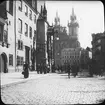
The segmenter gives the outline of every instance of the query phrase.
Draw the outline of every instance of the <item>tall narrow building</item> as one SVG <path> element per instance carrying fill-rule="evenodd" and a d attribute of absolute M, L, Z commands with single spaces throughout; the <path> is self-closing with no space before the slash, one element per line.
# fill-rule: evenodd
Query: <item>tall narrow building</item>
<path fill-rule="evenodd" d="M 42 67 L 46 65 L 48 65 L 48 60 L 47 56 L 48 58 L 47 49 L 47 29 L 49 25 L 47 21 L 47 10 L 45 5 L 45 1 L 43 5 L 41 5 L 40 14 L 37 21 L 37 34 L 36 47 L 37 45 L 36 50 L 36 64 L 37 70 L 39 66 L 40 67 L 41 66 Z"/>

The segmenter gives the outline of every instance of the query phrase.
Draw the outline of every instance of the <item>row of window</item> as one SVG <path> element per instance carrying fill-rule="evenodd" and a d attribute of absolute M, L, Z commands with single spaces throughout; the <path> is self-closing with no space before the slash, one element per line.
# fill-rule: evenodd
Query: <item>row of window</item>
<path fill-rule="evenodd" d="M 61 58 L 79 58 L 79 56 L 64 56 Z"/>
<path fill-rule="evenodd" d="M 18 19 L 19 23 L 18 21 L 18 29 L 19 33 L 22 33 L 22 29 L 23 31 L 22 26 L 22 20 L 20 19 Z M 29 24 L 25 23 L 25 33 L 24 31 L 25 36 L 29 37 L 28 36 L 28 25 Z M 29 36 L 32 40 L 32 28 L 33 27 L 29 26 Z M 34 37 L 36 34 L 36 30 L 34 30 Z"/>
<path fill-rule="evenodd" d="M 32 10 L 30 10 L 32 9 L 28 10 L 28 6 L 26 4 L 25 7 L 25 14 L 28 18 L 28 11 L 29 13 L 29 19 L 32 20 Z M 20 4 L 19 9 L 22 13 L 22 0 L 20 0 Z M 34 23 L 36 23 L 36 15 L 34 15 Z"/>
<path fill-rule="evenodd" d="M 77 62 L 79 62 L 79 60 L 62 60 L 63 63 L 69 63 L 67 62 L 72 63 L 76 61 Z"/>
<path fill-rule="evenodd" d="M 23 65 L 23 57 L 17 56 L 17 66 L 22 65 Z M 9 65 L 13 66 L 13 55 L 11 54 L 9 54 Z"/>
<path fill-rule="evenodd" d="M 77 52 L 64 52 L 61 54 L 66 55 L 71 55 L 71 54 L 75 55 L 79 55 L 79 53 Z"/>

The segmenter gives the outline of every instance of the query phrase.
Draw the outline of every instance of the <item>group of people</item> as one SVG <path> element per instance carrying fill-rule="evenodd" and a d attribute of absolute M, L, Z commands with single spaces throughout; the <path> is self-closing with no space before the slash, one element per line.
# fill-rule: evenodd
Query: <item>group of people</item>
<path fill-rule="evenodd" d="M 68 73 L 68 78 L 70 78 L 70 73 L 72 73 L 75 78 L 79 70 L 79 66 L 75 64 L 73 65 L 66 65 L 62 67 L 59 67 L 58 70 L 61 69 L 61 71 L 64 70 L 66 70 L 64 71 Z M 50 68 L 43 64 L 39 64 L 41 65 L 37 65 L 36 70 L 38 74 L 40 74 L 44 73 L 45 74 L 50 72 Z M 24 62 L 23 66 L 23 70 L 22 74 L 24 75 L 24 78 L 28 78 L 29 76 L 29 69 L 30 67 L 28 62 Z"/>
<path fill-rule="evenodd" d="M 69 65 L 69 64 L 61 66 L 58 66 L 56 69 L 59 71 L 63 72 L 63 71 L 67 73 L 68 73 L 68 78 L 70 78 L 70 74 L 71 72 L 73 76 L 76 77 L 79 71 L 79 65 L 74 63 L 75 64 Z"/>
<path fill-rule="evenodd" d="M 43 65 L 37 65 L 37 66 L 36 70 L 38 74 L 40 74 L 45 73 L 43 74 L 49 73 L 50 70 L 48 66 L 47 68 L 47 66 L 42 64 Z M 28 62 L 24 62 L 23 67 L 23 69 L 22 73 L 24 76 L 24 78 L 28 78 L 29 76 L 29 72 L 30 66 Z"/>
<path fill-rule="evenodd" d="M 36 70 L 38 74 L 40 74 L 45 73 L 43 74 L 49 73 L 50 70 L 49 67 L 45 66 L 47 65 L 42 64 L 41 65 L 37 65 Z"/>

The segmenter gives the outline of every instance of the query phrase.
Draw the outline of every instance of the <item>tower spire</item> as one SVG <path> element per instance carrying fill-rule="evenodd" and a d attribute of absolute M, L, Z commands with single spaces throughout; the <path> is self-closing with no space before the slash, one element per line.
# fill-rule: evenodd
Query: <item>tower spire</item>
<path fill-rule="evenodd" d="M 74 16 L 74 8 L 72 8 L 72 16 Z"/>
<path fill-rule="evenodd" d="M 55 23 L 55 25 L 60 25 L 60 18 L 58 16 L 58 11 L 56 11 Z"/>
<path fill-rule="evenodd" d="M 43 13 L 43 9 L 41 4 L 41 15 Z"/>
<path fill-rule="evenodd" d="M 74 8 L 72 8 L 72 14 L 70 18 L 71 18 L 71 21 L 75 21 L 76 19 L 76 17 L 74 13 Z"/>
<path fill-rule="evenodd" d="M 45 1 L 44 3 L 43 14 L 44 19 L 47 20 L 47 9 L 46 11 Z"/>
<path fill-rule="evenodd" d="M 56 18 L 58 18 L 58 11 L 56 11 Z"/>

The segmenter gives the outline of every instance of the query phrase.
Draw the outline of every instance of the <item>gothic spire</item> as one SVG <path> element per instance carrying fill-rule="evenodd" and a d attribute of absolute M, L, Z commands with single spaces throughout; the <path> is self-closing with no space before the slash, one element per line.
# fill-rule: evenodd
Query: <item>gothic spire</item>
<path fill-rule="evenodd" d="M 72 14 L 70 18 L 71 18 L 71 21 L 75 21 L 76 19 L 76 17 L 74 13 L 74 8 L 72 8 Z"/>
<path fill-rule="evenodd" d="M 46 11 L 45 1 L 44 3 L 43 14 L 44 19 L 47 20 L 47 9 Z"/>
<path fill-rule="evenodd" d="M 44 3 L 44 10 L 46 10 L 45 1 Z"/>
<path fill-rule="evenodd" d="M 74 8 L 72 8 L 72 16 L 74 16 Z"/>
<path fill-rule="evenodd" d="M 40 13 L 38 19 L 42 19 L 43 13 L 43 9 L 41 4 L 41 6 Z"/>
<path fill-rule="evenodd" d="M 58 16 L 58 12 L 56 12 L 55 23 L 55 25 L 60 25 L 60 18 Z"/>
<path fill-rule="evenodd" d="M 43 13 L 43 9 L 41 4 L 41 15 Z"/>

